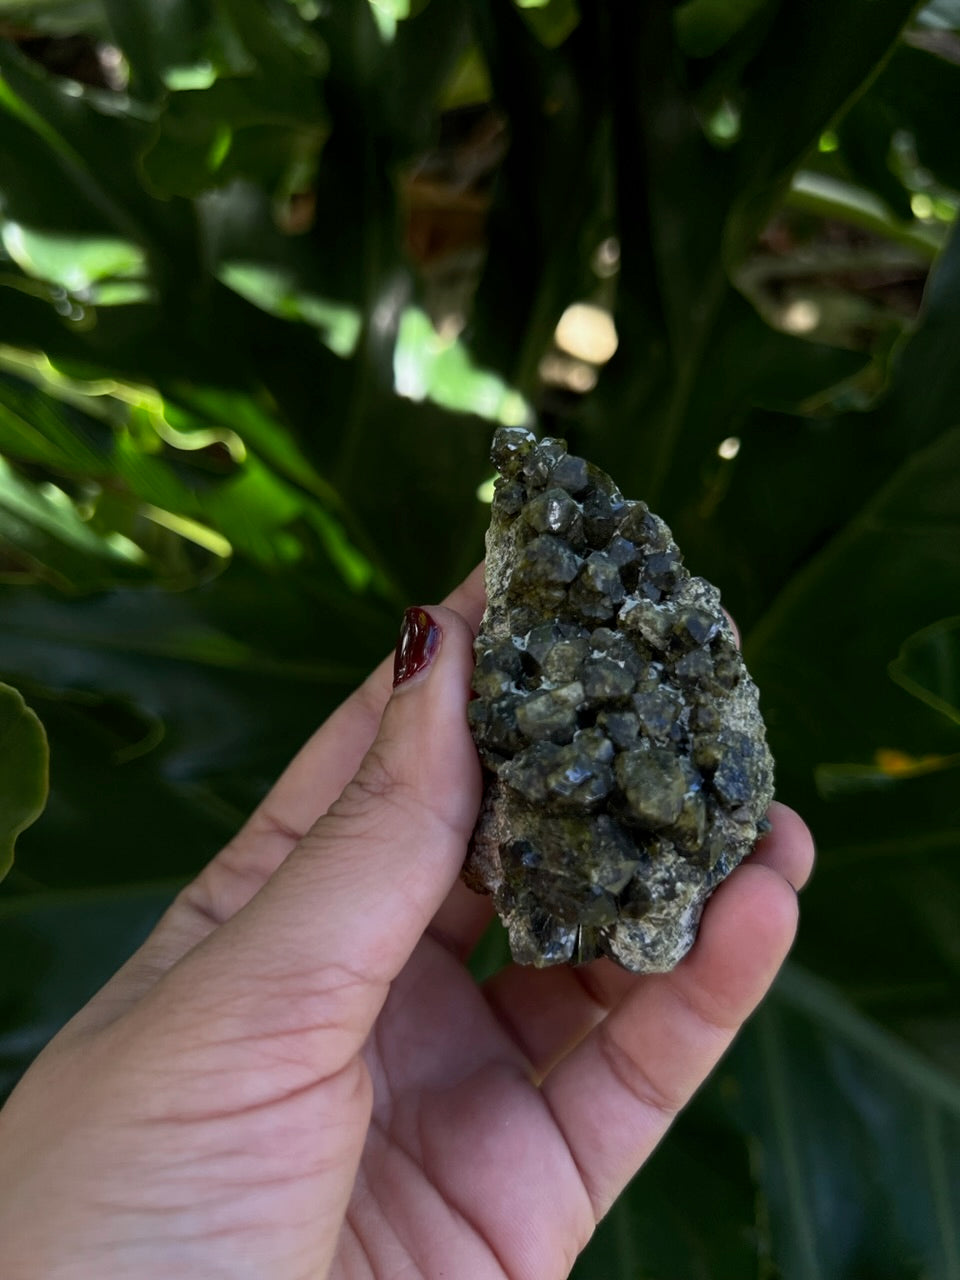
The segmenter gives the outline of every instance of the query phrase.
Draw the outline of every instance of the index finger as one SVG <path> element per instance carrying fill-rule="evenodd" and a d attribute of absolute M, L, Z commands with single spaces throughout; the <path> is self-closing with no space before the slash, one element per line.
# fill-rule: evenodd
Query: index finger
<path fill-rule="evenodd" d="M 275 827 L 286 830 L 292 842 L 302 837 L 339 796 L 356 771 L 374 739 L 392 687 L 393 654 L 389 654 L 303 746 L 254 813 L 238 839 L 251 827 L 262 826 L 264 818 Z M 476 634 L 486 602 L 482 563 L 440 603 L 462 615 Z"/>

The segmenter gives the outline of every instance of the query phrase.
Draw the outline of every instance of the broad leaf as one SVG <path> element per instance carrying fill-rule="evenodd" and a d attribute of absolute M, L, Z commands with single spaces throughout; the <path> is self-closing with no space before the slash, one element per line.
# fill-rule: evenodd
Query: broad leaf
<path fill-rule="evenodd" d="M 0 634 L 0 672 L 15 672 L 44 718 L 53 748 L 51 799 L 46 818 L 22 843 L 20 865 L 35 881 L 59 886 L 148 880 L 198 870 L 232 834 L 312 730 L 388 650 L 395 635 L 395 614 L 299 579 L 274 580 L 268 607 L 263 604 L 263 577 L 237 563 L 206 587 L 184 594 L 151 590 L 119 591 L 68 604 L 54 596 L 7 588 L 2 595 L 4 626 Z M 109 806 L 90 815 L 89 795 L 112 796 Z M 154 814 L 144 829 L 142 813 Z"/>
<path fill-rule="evenodd" d="M 610 1280 L 735 1280 L 755 1272 L 758 1258 L 773 1260 L 785 1280 L 916 1280 L 920 1275 L 951 1280 L 960 1259 L 960 1199 L 956 1193 L 960 1167 L 960 1087 L 952 1077 L 869 1022 L 795 965 L 787 970 L 695 1104 L 680 1119 L 667 1140 L 601 1224 L 573 1274 Z M 735 1118 L 749 1142 L 739 1141 L 727 1118 Z"/>
<path fill-rule="evenodd" d="M 956 725 L 886 678 L 887 665 L 908 635 L 929 624 L 940 610 L 945 586 L 960 581 L 958 489 L 955 480 L 960 460 L 960 429 L 954 429 L 912 459 L 839 535 L 798 573 L 748 639 L 747 654 L 762 689 L 782 797 L 800 807 L 818 836 L 822 863 L 804 902 L 807 927 L 800 939 L 800 954 L 821 972 L 828 972 L 868 1009 L 897 1028 L 904 1027 L 901 1001 L 908 990 L 928 1021 L 918 1038 L 925 1048 L 940 1035 L 933 1021 L 951 1017 L 960 978 L 950 914 L 960 909 L 956 772 L 948 763 L 957 750 Z M 943 767 L 907 769 L 893 786 L 816 790 L 815 764 L 871 764 L 886 751 L 913 758 L 944 757 Z M 914 924 L 908 949 L 889 946 L 905 929 L 905 910 Z M 897 602 L 894 610 L 878 607 L 882 592 Z"/>
<path fill-rule="evenodd" d="M 669 1135 L 599 1225 L 596 1234 L 572 1271 L 575 1280 L 738 1280 L 756 1273 L 758 1236 L 757 1189 L 750 1169 L 748 1148 L 725 1114 L 724 1098 L 738 1088 L 736 1076 L 723 1065 L 709 1085 L 676 1122 Z"/>
<path fill-rule="evenodd" d="M 906 640 L 898 656 L 890 666 L 890 676 L 906 690 L 960 724 L 960 618 L 954 617 L 937 622 Z"/>
<path fill-rule="evenodd" d="M 779 187 L 822 131 L 862 88 L 888 53 L 914 7 L 912 0 L 875 0 L 870 7 L 870 21 L 864 22 L 863 6 L 856 0 L 813 0 L 800 6 L 781 4 L 767 36 L 739 83 L 745 106 L 736 150 L 740 161 L 737 205 L 727 230 L 729 255 L 743 253 L 772 211 Z M 794 74 L 799 65 L 804 69 L 801 75 Z"/>
<path fill-rule="evenodd" d="M 729 1065 L 737 1080 L 737 1108 L 749 1130 L 760 1138 L 754 1166 L 765 1208 L 770 1251 L 786 1280 L 857 1280 L 867 1276 L 893 1280 L 952 1280 L 960 1266 L 960 1090 L 956 1080 L 879 1030 L 801 971 L 794 969 L 784 975 L 775 992 L 744 1033 Z"/>
<path fill-rule="evenodd" d="M 46 1042 L 137 948 L 157 920 L 179 886 L 171 883 L 121 891 L 88 890 L 72 894 L 15 896 L 5 893 L 0 899 L 0 969 L 5 977 L 0 988 L 0 1100 L 4 1097 Z"/>

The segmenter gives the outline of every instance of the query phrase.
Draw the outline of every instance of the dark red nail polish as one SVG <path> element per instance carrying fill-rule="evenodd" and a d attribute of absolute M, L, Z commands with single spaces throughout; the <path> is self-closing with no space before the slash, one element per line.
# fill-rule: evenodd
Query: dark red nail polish
<path fill-rule="evenodd" d="M 419 606 L 408 608 L 404 614 L 395 656 L 393 684 L 395 688 L 425 669 L 433 659 L 439 647 L 441 629 L 424 609 Z"/>

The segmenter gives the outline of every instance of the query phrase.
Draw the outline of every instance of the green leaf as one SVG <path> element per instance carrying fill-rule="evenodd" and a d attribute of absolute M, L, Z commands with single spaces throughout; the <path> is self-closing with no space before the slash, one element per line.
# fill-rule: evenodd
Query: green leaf
<path fill-rule="evenodd" d="M 601 1224 L 573 1273 L 579 1280 L 739 1280 L 771 1262 L 789 1280 L 916 1280 L 920 1275 L 952 1280 L 960 1263 L 960 1205 L 956 1193 L 960 1128 L 960 1087 L 954 1078 L 875 1026 L 799 967 L 790 965 L 701 1094 Z M 737 1120 L 743 1141 L 729 1127 L 728 1116 Z"/>
<path fill-rule="evenodd" d="M 960 618 L 955 617 L 941 620 L 918 632 L 905 641 L 896 659 L 890 664 L 889 673 L 896 683 L 933 708 L 960 725 Z"/>
<path fill-rule="evenodd" d="M 781 741 L 781 758 L 836 759 L 838 742 L 857 746 L 852 758 L 871 753 L 874 748 L 895 745 L 909 751 L 934 750 L 949 737 L 941 730 L 931 742 L 920 727 L 934 723 L 921 703 L 906 704 L 899 689 L 876 676 L 886 671 L 889 653 L 898 650 L 903 634 L 918 628 L 945 585 L 960 582 L 960 546 L 953 535 L 960 523 L 960 496 L 953 482 L 960 459 L 960 427 L 945 433 L 936 443 L 914 456 L 838 536 L 794 577 L 747 640 L 747 650 L 762 671 L 767 670 L 768 710 L 776 723 L 792 726 L 792 737 Z M 780 665 L 787 649 L 803 658 L 806 688 L 785 680 Z M 846 640 L 817 660 L 820 620 L 828 610 L 831 628 Z M 809 697 L 814 687 L 829 711 L 815 725 L 800 709 L 798 699 Z M 873 605 L 881 578 L 896 596 L 897 609 L 884 617 Z M 886 740 L 890 723 L 912 730 L 899 745 Z M 777 699 L 791 684 L 791 709 Z M 848 719 L 853 704 L 860 710 Z"/>
<path fill-rule="evenodd" d="M 837 218 L 851 226 L 860 228 L 877 236 L 914 250 L 926 260 L 933 261 L 947 238 L 943 226 L 929 226 L 917 223 L 907 207 L 906 214 L 909 221 L 904 222 L 892 214 L 886 203 L 871 191 L 832 176 L 801 170 L 793 176 L 788 197 L 789 207 L 823 218 Z"/>
<path fill-rule="evenodd" d="M 362 326 L 361 316 L 354 307 L 342 305 L 319 296 L 302 287 L 288 268 L 255 262 L 225 261 L 219 268 L 218 277 L 229 287 L 252 303 L 273 315 L 289 320 L 300 320 L 318 329 L 325 344 L 338 355 L 349 358 L 355 351 Z"/>
<path fill-rule="evenodd" d="M 112 435 L 107 425 L 74 406 L 57 403 L 30 383 L 18 377 L 0 374 L 0 451 L 8 458 L 45 464 L 54 470 L 89 476 L 98 474 L 104 466 L 112 441 Z"/>
<path fill-rule="evenodd" d="M 532 421 L 533 411 L 520 395 L 507 386 L 496 374 L 476 369 L 468 353 L 458 340 L 445 338 L 438 334 L 427 316 L 416 308 L 408 308 L 401 317 L 394 354 L 394 384 L 400 395 L 415 401 L 429 400 L 441 407 L 456 412 L 468 412 L 503 425 L 525 425 Z"/>
<path fill-rule="evenodd" d="M 556 49 L 547 50 L 525 23 L 524 15 L 512 5 L 476 0 L 474 17 L 479 47 L 489 72 L 494 99 L 511 121 L 511 143 L 500 172 L 489 227 L 489 256 L 476 296 L 470 346 L 477 363 L 497 371 L 507 383 L 526 396 L 537 386 L 537 368 L 565 306 L 586 294 L 593 282 L 586 259 L 610 228 L 600 209 L 608 146 L 604 124 L 605 92 L 600 77 L 576 74 L 576 67 L 599 67 L 602 56 L 596 11 L 588 7 L 571 37 Z"/>
<path fill-rule="evenodd" d="M 872 0 L 868 23 L 859 0 L 811 0 L 803 5 L 781 4 L 769 32 L 739 81 L 744 104 L 736 152 L 739 158 L 738 197 L 727 228 L 727 251 L 731 261 L 741 256 L 772 211 L 783 183 L 827 126 L 850 103 L 889 54 L 900 31 L 915 6 L 911 0 Z M 794 75 L 797 66 L 803 66 L 803 75 Z"/>
<path fill-rule="evenodd" d="M 41 491 L 20 479 L 0 458 L 0 544 L 14 560 L 16 571 L 31 579 L 48 580 L 67 590 L 89 591 L 114 582 L 144 577 L 145 556 L 135 544 L 119 535 L 101 537 L 84 522 L 70 498 L 63 490 L 51 484 Z"/>
<path fill-rule="evenodd" d="M 0 18 L 9 20 L 46 34 L 65 36 L 75 35 L 79 32 L 105 34 L 102 0 L 0 0 Z"/>
<path fill-rule="evenodd" d="M 46 737 L 39 719 L 26 705 L 18 691 L 0 683 L 0 880 L 7 874 L 12 864 L 17 837 L 39 817 L 45 805 L 48 787 L 48 754 Z"/>
<path fill-rule="evenodd" d="M 676 1122 L 668 1135 L 603 1220 L 572 1272 L 573 1280 L 719 1280 L 740 1280 L 757 1272 L 757 1190 L 749 1167 L 747 1146 L 725 1114 L 724 1099 L 738 1088 L 736 1077 L 724 1066 Z"/>
<path fill-rule="evenodd" d="M 769 0 L 686 0 L 676 8 L 674 19 L 679 45 L 690 57 L 705 58 L 717 53 L 732 37 L 769 4 Z"/>
<path fill-rule="evenodd" d="M 903 222 L 913 221 L 909 193 L 891 163 L 893 156 L 893 136 L 902 117 L 879 98 L 876 82 L 841 118 L 837 128 L 843 160 L 851 175 L 866 190 L 879 196 L 897 219 Z M 899 49 L 893 56 L 887 70 L 896 64 Z M 885 76 L 882 72 L 879 80 L 881 85 Z"/>
<path fill-rule="evenodd" d="M 958 386 L 952 376 L 954 364 L 948 353 L 957 322 L 956 292 L 960 271 L 960 238 L 954 233 L 930 273 L 919 319 L 897 344 L 888 374 L 892 385 L 868 413 L 858 409 L 867 397 L 850 387 L 853 412 L 817 408 L 808 418 L 795 415 L 804 405 L 768 402 L 777 414 L 751 412 L 732 423 L 715 439 L 731 434 L 741 441 L 735 460 L 721 468 L 716 460 L 699 496 L 689 481 L 682 433 L 674 439 L 676 493 L 690 495 L 680 515 L 670 510 L 679 540 L 701 573 L 721 583 L 746 634 L 782 588 L 898 470 L 905 460 L 957 421 Z M 746 345 L 703 382 L 698 412 L 710 414 L 712 387 L 718 386 L 720 407 L 725 403 L 724 382 L 751 376 Z M 883 666 L 904 639 L 904 629 L 890 629 Z M 868 759 L 876 747 L 908 745 L 874 740 L 849 759 Z M 930 612 L 918 619 L 917 628 L 941 615 L 942 606 L 930 601 Z M 756 529 L 765 529 L 763 556 L 756 554 Z M 838 759 L 837 754 L 824 747 L 814 763 Z M 929 741 L 908 747 L 919 755 L 931 749 Z M 922 591 L 935 591 L 933 579 L 926 579 Z M 647 449 L 664 448 L 662 440 L 652 440 Z"/>
<path fill-rule="evenodd" d="M 147 267 L 142 249 L 127 241 L 111 238 L 66 236 L 34 231 L 8 220 L 0 228 L 0 237 L 9 256 L 29 275 L 58 285 L 71 292 L 87 290 L 95 283 L 108 279 L 141 277 Z"/>
<path fill-rule="evenodd" d="M 160 8 L 133 0 L 101 0 L 114 41 L 123 51 L 130 65 L 133 87 L 137 93 L 153 96 L 162 94 L 167 78 L 191 70 L 196 74 L 215 75 L 219 70 L 243 68 L 245 60 L 237 37 L 210 0 L 173 0 Z"/>
<path fill-rule="evenodd" d="M 146 937 L 180 885 L 172 882 L 118 890 L 86 890 L 73 893 L 12 895 L 6 892 L 0 897 L 0 967 L 5 977 L 0 989 L 0 1098 L 4 1098 L 33 1058 L 69 1018 L 105 983 Z"/>
<path fill-rule="evenodd" d="M 143 171 L 150 187 L 161 196 L 192 196 L 240 178 L 260 180 L 269 191 L 303 191 L 311 180 L 328 129 L 319 82 L 327 60 L 325 47 L 285 0 L 270 0 L 263 6 L 250 6 L 230 0 L 215 10 L 207 0 L 178 0 L 176 17 L 164 12 L 160 41 L 150 29 L 157 26 L 153 5 L 112 1 L 110 11 L 127 36 L 134 65 L 142 67 L 146 82 L 156 87 L 162 79 L 176 91 L 166 96 L 154 139 L 143 155 Z M 176 65 L 177 56 L 193 65 Z"/>
<path fill-rule="evenodd" d="M 540 41 L 549 48 L 553 48 L 564 42 L 580 22 L 580 15 L 577 0 L 514 0 L 524 20 Z"/>
<path fill-rule="evenodd" d="M 174 244 L 188 252 L 194 231 L 183 207 L 161 207 L 144 193 L 139 177 L 138 152 L 151 131 L 149 117 L 135 109 L 117 113 L 113 100 L 53 79 L 6 42 L 0 42 L 0 110 L 4 123 L 0 138 L 5 216 L 36 233 L 68 230 L 128 242 L 153 258 Z"/>
<path fill-rule="evenodd" d="M 886 678 L 889 657 L 909 634 L 929 625 L 960 584 L 960 491 L 954 480 L 960 466 L 960 428 L 954 428 L 911 458 L 839 534 L 797 572 L 747 639 L 746 656 L 761 689 L 782 799 L 797 806 L 817 834 L 821 865 L 804 901 L 805 925 L 798 954 L 819 972 L 828 973 L 877 1018 L 899 1028 L 905 1001 L 924 1009 L 929 1028 L 952 1015 L 960 967 L 951 926 L 940 914 L 960 910 L 955 768 L 915 769 L 892 785 L 816 789 L 816 766 L 838 761 L 871 763 L 880 751 L 915 758 L 956 756 L 956 724 Z M 905 928 L 911 939 L 908 951 L 889 945 Z"/>
<path fill-rule="evenodd" d="M 759 1141 L 755 1168 L 768 1216 L 771 1250 L 783 1275 L 798 1280 L 858 1280 L 866 1276 L 895 1280 L 954 1280 L 960 1270 L 960 1088 L 954 1076 L 940 1070 L 866 1020 L 823 985 L 796 968 L 789 969 L 739 1041 L 729 1065 L 737 1080 L 739 1113 Z"/>
<path fill-rule="evenodd" d="M 68 887 L 137 881 L 195 872 L 226 842 L 319 722 L 363 679 L 394 642 L 397 615 L 378 601 L 352 595 L 327 574 L 264 573 L 237 560 L 212 581 L 189 592 L 146 587 L 105 593 L 68 601 L 35 589 L 0 587 L 0 677 L 15 678 L 41 713 L 52 747 L 51 797 L 46 816 L 22 841 L 17 865 L 37 883 Z M 109 807 L 91 806 L 91 795 L 112 796 Z M 149 829 L 142 829 L 142 813 L 153 813 Z M 142 830 L 134 848 L 129 832 Z"/>
<path fill-rule="evenodd" d="M 143 158 L 143 170 L 151 189 L 160 195 L 192 197 L 241 177 L 258 179 L 269 191 L 302 187 L 311 173 L 328 131 L 314 87 L 304 79 L 302 93 L 315 101 L 313 113 L 290 109 L 287 93 L 275 94 L 270 83 L 240 79 L 221 79 L 206 89 L 173 93 L 162 116 L 158 136 Z"/>
<path fill-rule="evenodd" d="M 908 134 L 909 141 L 916 149 L 919 163 L 945 185 L 960 189 L 960 160 L 951 144 L 949 126 L 943 114 L 956 99 L 960 72 L 955 61 L 934 51 L 915 47 L 905 41 L 898 47 L 870 90 L 869 99 L 881 105 L 894 123 L 895 129 Z"/>

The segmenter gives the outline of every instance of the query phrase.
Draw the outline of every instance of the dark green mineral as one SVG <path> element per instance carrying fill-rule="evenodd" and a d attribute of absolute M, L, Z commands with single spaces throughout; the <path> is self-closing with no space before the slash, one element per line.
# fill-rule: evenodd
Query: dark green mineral
<path fill-rule="evenodd" d="M 688 573 L 668 527 L 641 502 L 625 499 L 606 473 L 567 452 L 563 441 L 536 438 L 521 428 L 502 428 L 494 438 L 493 461 L 499 471 L 487 544 L 486 577 L 488 605 L 476 643 L 477 660 L 469 718 L 486 774 L 485 798 L 463 874 L 469 885 L 494 897 L 517 962 L 539 965 L 588 961 L 604 954 L 636 973 L 664 971 L 674 967 L 692 945 L 706 898 L 753 848 L 773 792 L 773 770 L 754 684 L 745 669 L 715 586 Z"/>

